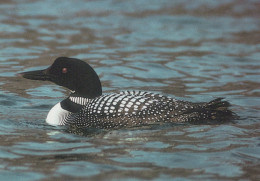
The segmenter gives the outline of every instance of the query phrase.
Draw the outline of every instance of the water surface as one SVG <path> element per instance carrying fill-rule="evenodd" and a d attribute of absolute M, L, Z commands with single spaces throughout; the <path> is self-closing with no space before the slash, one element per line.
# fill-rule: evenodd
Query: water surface
<path fill-rule="evenodd" d="M 260 180 L 259 170 L 260 166 L 260 71 L 260 23 L 259 2 L 255 0 L 242 1 L 236 0 L 222 1 L 181 1 L 177 0 L 149 1 L 140 0 L 130 1 L 107 0 L 91 1 L 17 1 L 0 2 L 0 80 L 0 180 L 154 180 Z M 45 123 L 46 115 L 52 106 L 66 97 L 68 91 L 51 83 L 26 80 L 15 75 L 20 72 L 44 68 L 50 65 L 59 55 L 83 59 L 92 65 L 100 76 L 104 92 L 133 89 L 151 91 L 171 96 L 178 99 L 197 102 L 202 101 L 209 101 L 217 97 L 225 97 L 232 105 L 231 109 L 241 117 L 234 122 L 217 125 L 166 125 L 152 128 L 103 131 L 94 134 L 84 135 L 72 133 L 63 128 L 50 126 Z"/>

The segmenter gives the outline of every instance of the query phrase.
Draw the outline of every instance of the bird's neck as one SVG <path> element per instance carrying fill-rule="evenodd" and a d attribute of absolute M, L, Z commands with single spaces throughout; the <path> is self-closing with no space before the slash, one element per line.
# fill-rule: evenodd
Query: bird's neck
<path fill-rule="evenodd" d="M 92 99 L 98 97 L 102 95 L 102 88 L 100 80 L 97 74 L 96 74 L 93 69 L 93 73 L 91 75 L 78 77 L 76 81 L 75 79 L 76 84 L 75 82 L 74 87 L 74 96 L 82 97 Z"/>

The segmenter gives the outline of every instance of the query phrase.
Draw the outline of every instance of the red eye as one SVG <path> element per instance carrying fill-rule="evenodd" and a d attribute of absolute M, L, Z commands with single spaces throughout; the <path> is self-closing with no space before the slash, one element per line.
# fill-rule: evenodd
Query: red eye
<path fill-rule="evenodd" d="M 68 72 L 67 68 L 62 68 L 62 73 L 64 73 L 64 74 Z"/>

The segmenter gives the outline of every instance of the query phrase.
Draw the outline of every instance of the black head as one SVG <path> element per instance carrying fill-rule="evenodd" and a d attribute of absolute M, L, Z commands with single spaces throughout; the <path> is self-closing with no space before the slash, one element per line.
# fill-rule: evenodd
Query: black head
<path fill-rule="evenodd" d="M 102 92 L 101 84 L 98 76 L 91 66 L 85 62 L 81 60 L 73 58 L 63 57 L 58 57 L 54 62 L 48 69 L 26 72 L 20 73 L 23 77 L 28 79 L 35 80 L 51 81 L 59 85 L 67 88 L 76 92 L 73 93 L 83 97 L 90 98 L 94 98 L 100 96 Z"/>

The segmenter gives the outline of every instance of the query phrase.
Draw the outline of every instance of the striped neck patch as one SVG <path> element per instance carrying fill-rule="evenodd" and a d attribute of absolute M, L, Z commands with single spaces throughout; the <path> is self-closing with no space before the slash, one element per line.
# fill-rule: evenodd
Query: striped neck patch
<path fill-rule="evenodd" d="M 89 101 L 89 99 L 88 98 L 78 97 L 69 97 L 70 101 L 74 102 L 74 103 L 82 105 L 86 105 Z"/>

